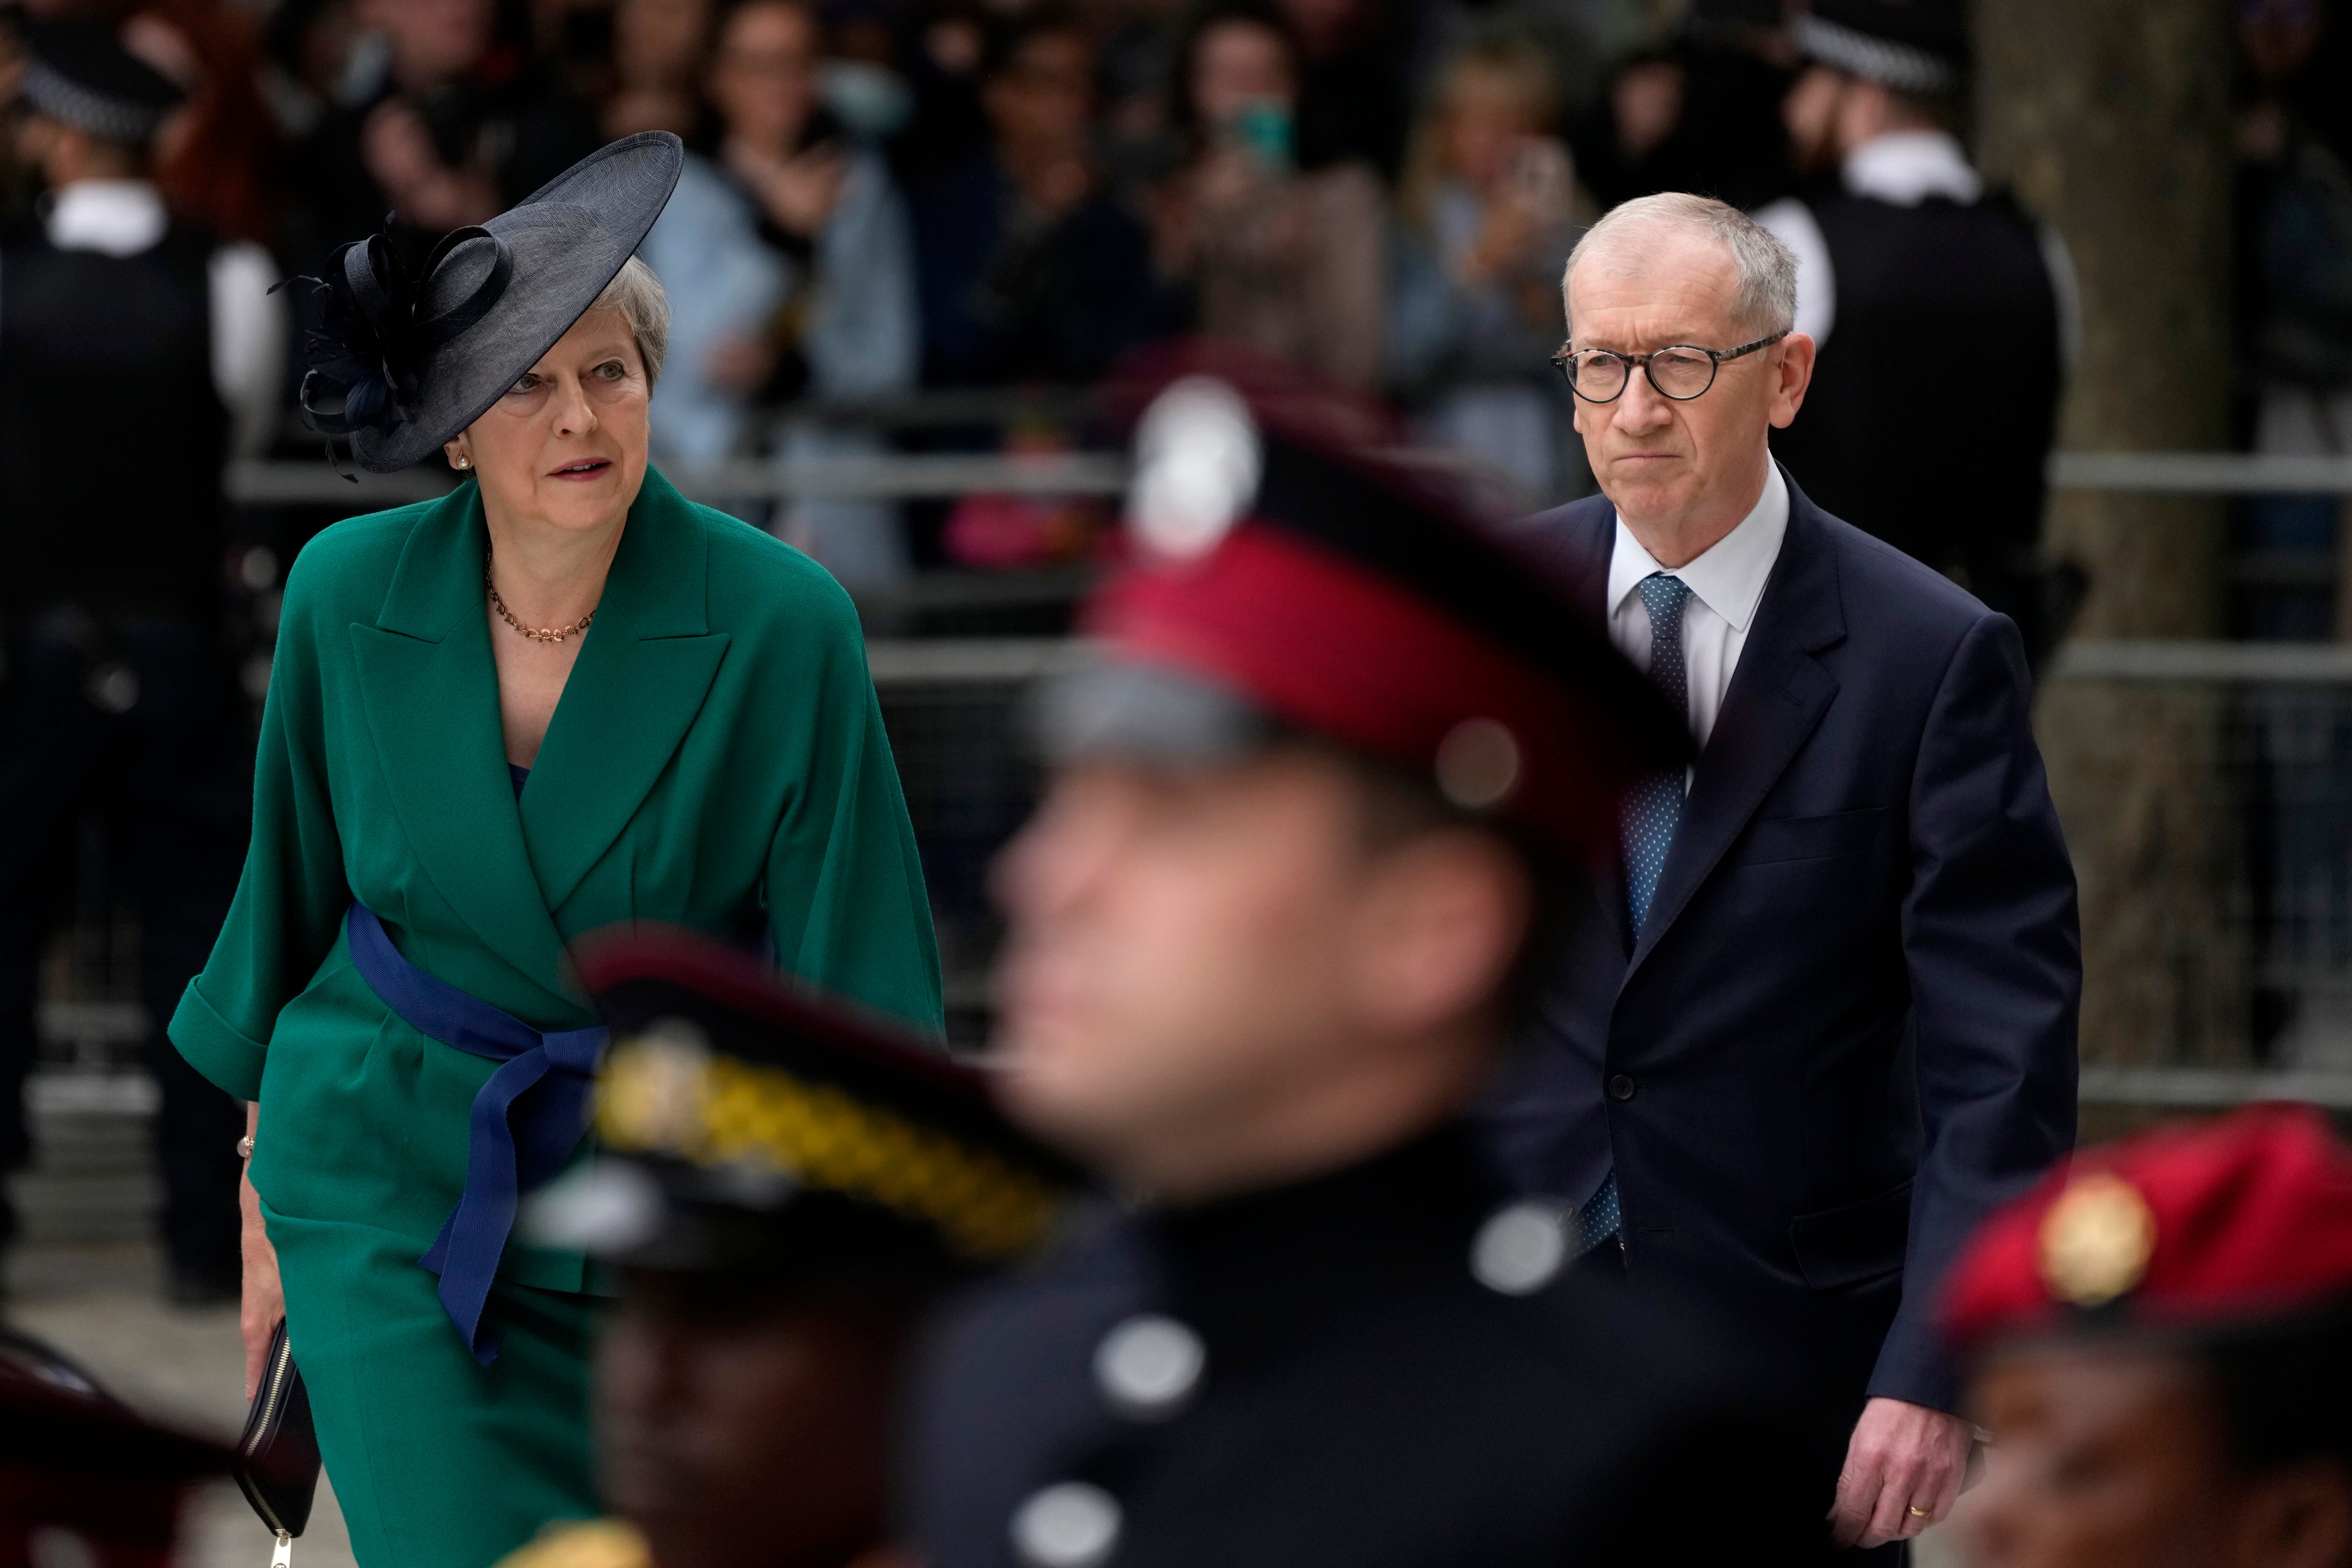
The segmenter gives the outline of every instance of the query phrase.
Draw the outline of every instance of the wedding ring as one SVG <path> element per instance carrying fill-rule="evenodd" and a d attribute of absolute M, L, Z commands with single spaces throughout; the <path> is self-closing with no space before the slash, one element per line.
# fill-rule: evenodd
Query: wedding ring
<path fill-rule="evenodd" d="M 1915 1506 L 1909 1506 L 1906 1510 L 1910 1516 L 1924 1519 L 1929 1517 L 1929 1510 Z"/>

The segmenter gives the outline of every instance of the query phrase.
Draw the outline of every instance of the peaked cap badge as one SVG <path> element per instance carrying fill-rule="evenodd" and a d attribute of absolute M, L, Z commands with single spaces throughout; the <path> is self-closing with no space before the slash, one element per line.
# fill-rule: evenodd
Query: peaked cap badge
<path fill-rule="evenodd" d="M 2053 1298 L 2084 1309 L 2102 1306 L 2135 1289 L 2144 1279 L 2157 1242 L 2157 1222 L 2148 1203 L 2137 1187 L 2109 1172 L 2095 1172 L 2071 1182 L 2043 1216 L 2038 1235 L 2038 1261 L 2042 1279 Z"/>
<path fill-rule="evenodd" d="M 1129 494 L 1129 523 L 1144 543 L 1163 559 L 1189 562 L 1209 554 L 1255 500 L 1262 477 L 1264 458 L 1258 431 L 1245 402 L 1233 387 L 1211 376 L 1191 375 L 1175 382 L 1156 398 L 1140 422 L 1135 440 L 1136 472 Z"/>

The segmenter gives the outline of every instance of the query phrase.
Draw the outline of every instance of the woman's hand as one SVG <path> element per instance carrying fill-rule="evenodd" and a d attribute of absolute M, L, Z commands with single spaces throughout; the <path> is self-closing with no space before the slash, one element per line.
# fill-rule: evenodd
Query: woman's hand
<path fill-rule="evenodd" d="M 748 333 L 729 334 L 714 342 L 706 352 L 702 366 L 705 382 L 715 390 L 734 395 L 748 395 L 761 387 L 775 372 L 779 357 L 773 346 Z"/>
<path fill-rule="evenodd" d="M 1510 152 L 1503 177 L 1483 203 L 1481 233 L 1457 266 L 1457 278 L 1466 286 L 1478 287 L 1524 272 L 1543 274 L 1547 297 L 1556 288 L 1551 277 L 1560 258 L 1549 253 L 1560 247 L 1571 212 L 1573 166 L 1565 146 L 1550 137 L 1526 137 Z"/>
<path fill-rule="evenodd" d="M 247 1173 L 240 1173 L 240 1207 L 242 1222 L 242 1279 L 240 1327 L 246 1355 L 245 1396 L 249 1403 L 259 1384 L 270 1341 L 286 1314 L 277 1257 L 264 1227 L 257 1196 Z M 247 1136 L 252 1137 L 257 1120 L 257 1105 L 248 1104 Z"/>
<path fill-rule="evenodd" d="M 770 219 L 788 233 L 809 239 L 824 227 L 837 203 L 848 172 L 848 160 L 840 147 L 830 142 L 781 159 L 731 140 L 723 150 L 728 165 L 750 184 Z"/>
<path fill-rule="evenodd" d="M 442 163 L 431 132 L 419 112 L 404 100 L 394 97 L 371 112 L 362 127 L 362 159 L 371 176 L 389 198 L 397 215 L 418 228 L 436 233 L 462 226 L 485 222 L 499 210 L 498 192 L 486 174 L 478 170 L 452 170 Z"/>
<path fill-rule="evenodd" d="M 1258 205 L 1268 187 L 1279 182 L 1280 174 L 1270 168 L 1264 158 L 1247 147 L 1222 142 L 1204 153 L 1192 172 L 1190 183 L 1192 200 L 1204 216 L 1222 217 Z"/>

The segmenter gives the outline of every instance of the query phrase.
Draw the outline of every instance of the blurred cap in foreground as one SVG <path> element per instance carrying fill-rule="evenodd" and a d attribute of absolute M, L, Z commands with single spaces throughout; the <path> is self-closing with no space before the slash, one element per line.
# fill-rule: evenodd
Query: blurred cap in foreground
<path fill-rule="evenodd" d="M 2302 1321 L 2352 1302 L 2352 1154 L 2318 1111 L 2305 1105 L 2252 1105 L 2213 1122 L 2157 1129 L 2113 1146 L 2084 1152 L 2031 1193 L 1997 1211 L 1975 1234 L 1946 1282 L 1943 1316 L 1948 1338 L 1963 1350 L 2006 1339 L 2125 1331 L 2190 1337 Z"/>
<path fill-rule="evenodd" d="M 51 1531 L 69 1535 L 97 1568 L 124 1568 L 171 1562 L 183 1493 L 194 1481 L 229 1471 L 233 1457 L 225 1447 L 152 1424 L 104 1393 L 86 1373 L 35 1341 L 0 1328 L 0 1563 L 66 1560 L 37 1538 Z"/>
<path fill-rule="evenodd" d="M 595 1125 L 604 1153 L 550 1187 L 531 1204 L 526 1222 L 532 1239 L 646 1269 L 789 1273 L 851 1268 L 878 1271 L 918 1287 L 1020 1258 L 1050 1237 L 1076 1184 L 1071 1166 L 1008 1124 L 994 1109 L 981 1075 L 874 1018 L 789 985 L 732 948 L 685 932 L 654 929 L 588 944 L 577 955 L 582 978 L 611 1027 L 612 1042 L 599 1076 Z"/>
<path fill-rule="evenodd" d="M 1097 651 L 1091 662 L 1048 683 L 1041 703 L 1047 749 L 1059 760 L 1109 753 L 1162 765 L 1235 760 L 1283 730 L 1316 735 L 1431 785 L 1457 809 L 1521 831 L 1547 847 L 1595 865 L 1615 853 L 1619 795 L 1630 782 L 1687 758 L 1687 728 L 1548 571 L 1429 480 L 1357 443 L 1373 426 L 1336 393 L 1321 395 L 1289 377 L 1219 352 L 1162 367 L 1136 428 L 1126 563 L 1087 605 L 1082 628 Z"/>

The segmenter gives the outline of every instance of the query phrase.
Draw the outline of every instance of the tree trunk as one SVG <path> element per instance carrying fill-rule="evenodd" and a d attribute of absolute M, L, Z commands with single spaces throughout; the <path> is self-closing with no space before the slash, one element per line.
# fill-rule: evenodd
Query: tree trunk
<path fill-rule="evenodd" d="M 2231 342 L 2228 96 L 2233 41 L 2226 0 L 1980 0 L 1977 20 L 1982 163 L 2064 238 L 2080 281 L 2084 334 L 2061 419 L 2060 447 L 2078 450 L 2215 449 L 2226 446 Z M 2212 690 L 2060 679 L 2044 688 L 2037 721 L 2082 889 L 2085 972 L 2083 1047 L 2087 1062 L 2242 1061 L 2247 1050 L 2244 926 L 2223 908 L 2239 856 L 2220 780 L 2225 698 Z M 2062 491 L 2049 514 L 2050 553 L 2080 563 L 2092 585 L 2074 635 L 2086 637 L 2204 637 L 2222 632 L 2223 508 L 2220 502 Z"/>

